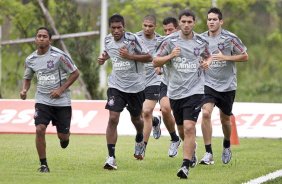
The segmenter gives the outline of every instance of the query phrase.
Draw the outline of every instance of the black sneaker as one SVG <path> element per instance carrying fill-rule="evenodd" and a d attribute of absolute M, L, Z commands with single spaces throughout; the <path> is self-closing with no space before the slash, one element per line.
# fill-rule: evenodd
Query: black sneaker
<path fill-rule="evenodd" d="M 60 144 L 63 149 L 64 149 L 68 146 L 69 142 L 69 140 L 60 140 Z"/>
<path fill-rule="evenodd" d="M 181 179 L 187 179 L 188 178 L 189 170 L 186 166 L 181 167 L 178 171 L 177 174 L 177 176 Z"/>
<path fill-rule="evenodd" d="M 47 173 L 51 172 L 49 171 L 51 170 L 47 167 L 49 166 L 44 165 L 41 165 L 39 169 L 38 167 L 38 172 Z"/>

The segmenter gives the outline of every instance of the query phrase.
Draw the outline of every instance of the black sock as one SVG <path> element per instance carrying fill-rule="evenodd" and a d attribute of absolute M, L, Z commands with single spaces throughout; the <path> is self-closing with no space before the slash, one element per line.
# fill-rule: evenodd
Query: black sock
<path fill-rule="evenodd" d="M 229 148 L 230 146 L 230 140 L 228 140 L 224 139 L 223 144 L 224 149 L 225 148 Z"/>
<path fill-rule="evenodd" d="M 210 143 L 209 145 L 205 145 L 206 152 L 213 154 L 212 149 L 212 147 Z"/>
<path fill-rule="evenodd" d="M 138 144 L 139 143 L 143 141 L 143 134 L 141 133 L 137 133 L 136 138 L 135 136 L 135 140 Z"/>
<path fill-rule="evenodd" d="M 108 149 L 108 153 L 110 157 L 114 157 L 115 159 L 115 144 L 107 144 Z"/>
<path fill-rule="evenodd" d="M 153 126 L 157 126 L 159 123 L 159 121 L 157 117 L 153 117 L 152 120 L 152 124 Z"/>
<path fill-rule="evenodd" d="M 179 137 L 177 135 L 175 131 L 171 133 L 170 132 L 171 140 L 172 141 L 174 142 L 179 141 Z"/>
<path fill-rule="evenodd" d="M 183 159 L 183 162 L 181 167 L 186 166 L 188 169 L 190 165 L 190 160 L 188 159 Z"/>
<path fill-rule="evenodd" d="M 45 158 L 41 159 L 40 158 L 40 163 L 41 165 L 45 165 L 48 166 L 47 163 L 47 159 Z"/>

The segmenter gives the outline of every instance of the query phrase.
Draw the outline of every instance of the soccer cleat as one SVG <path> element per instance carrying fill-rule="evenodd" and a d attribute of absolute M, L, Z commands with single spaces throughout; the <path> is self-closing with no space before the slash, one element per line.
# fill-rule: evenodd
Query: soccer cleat
<path fill-rule="evenodd" d="M 153 118 L 155 120 L 153 121 L 158 121 L 156 126 L 154 126 L 153 127 L 153 136 L 155 139 L 159 139 L 161 135 L 161 127 L 160 129 L 161 121 L 161 116 L 157 116 Z M 152 124 L 154 125 L 154 123 Z"/>
<path fill-rule="evenodd" d="M 224 164 L 228 164 L 230 161 L 232 157 L 232 153 L 230 148 L 224 148 L 222 154 L 222 161 Z"/>
<path fill-rule="evenodd" d="M 178 149 L 181 143 L 181 142 L 180 138 L 178 141 L 171 141 L 171 142 L 168 152 L 169 157 L 173 157 L 172 158 L 176 156 L 177 156 L 178 152 Z"/>
<path fill-rule="evenodd" d="M 60 140 L 60 142 L 61 148 L 65 149 L 69 144 L 69 140 Z"/>
<path fill-rule="evenodd" d="M 196 166 L 197 165 L 198 159 L 196 155 L 197 146 L 197 142 L 195 142 L 195 147 L 194 152 L 192 156 L 192 158 L 190 163 L 190 167 L 192 168 Z"/>
<path fill-rule="evenodd" d="M 51 172 L 50 171 L 50 170 L 47 165 L 41 165 L 39 169 L 38 167 L 38 172 L 47 173 Z"/>
<path fill-rule="evenodd" d="M 214 164 L 213 155 L 210 153 L 206 152 L 202 159 L 201 160 L 199 164 L 208 165 L 213 165 Z"/>
<path fill-rule="evenodd" d="M 113 170 L 117 170 L 117 167 L 115 158 L 113 157 L 108 156 L 104 165 L 104 169 Z"/>
<path fill-rule="evenodd" d="M 183 166 L 178 170 L 177 175 L 179 177 L 181 178 L 179 179 L 187 179 L 188 178 L 189 170 L 186 166 Z"/>
<path fill-rule="evenodd" d="M 145 151 L 146 147 L 145 148 L 145 144 L 143 141 L 139 143 L 136 142 L 135 145 L 135 150 L 134 157 L 139 160 L 143 160 L 143 159 L 145 155 Z"/>

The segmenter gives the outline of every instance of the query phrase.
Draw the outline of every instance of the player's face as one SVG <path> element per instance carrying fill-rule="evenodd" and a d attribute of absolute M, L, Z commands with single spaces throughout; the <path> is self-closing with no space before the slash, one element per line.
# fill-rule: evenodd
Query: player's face
<path fill-rule="evenodd" d="M 47 31 L 45 29 L 41 29 L 40 31 L 39 29 L 36 35 L 35 42 L 37 46 L 39 49 L 43 49 L 48 48 L 51 43 L 51 40 L 49 36 Z"/>
<path fill-rule="evenodd" d="M 183 34 L 183 35 L 187 36 L 191 34 L 195 25 L 195 21 L 194 21 L 192 16 L 187 16 L 183 15 L 179 21 L 179 26 Z"/>
<path fill-rule="evenodd" d="M 121 39 L 124 34 L 124 25 L 123 27 L 122 22 L 112 22 L 110 25 L 111 33 L 113 36 L 115 41 L 117 41 Z"/>
<path fill-rule="evenodd" d="M 150 37 L 153 35 L 154 35 L 154 33 L 156 26 L 153 21 L 148 20 L 144 20 L 143 22 L 142 29 L 143 27 L 143 31 L 145 35 L 145 36 Z"/>
<path fill-rule="evenodd" d="M 163 29 L 166 36 L 169 35 L 174 32 L 177 31 L 177 28 L 173 26 L 175 25 L 172 23 L 170 23 L 166 25 L 163 25 Z"/>
<path fill-rule="evenodd" d="M 223 24 L 223 20 L 219 20 L 218 15 L 218 14 L 213 13 L 209 13 L 207 19 L 207 25 L 210 32 L 216 32 L 220 29 L 222 24 Z"/>

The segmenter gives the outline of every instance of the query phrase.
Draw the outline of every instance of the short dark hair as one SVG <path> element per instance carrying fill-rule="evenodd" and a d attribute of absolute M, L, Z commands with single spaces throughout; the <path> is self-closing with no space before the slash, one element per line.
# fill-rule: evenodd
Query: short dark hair
<path fill-rule="evenodd" d="M 125 25 L 124 21 L 124 17 L 119 14 L 116 14 L 112 15 L 109 19 L 109 25 L 110 27 L 111 23 L 117 22 L 121 22 L 123 26 Z"/>
<path fill-rule="evenodd" d="M 52 32 L 50 31 L 51 30 L 46 27 L 42 27 L 44 26 L 40 27 L 36 30 L 36 36 L 39 30 L 46 30 L 49 36 L 49 39 L 53 38 L 52 37 Z"/>
<path fill-rule="evenodd" d="M 215 7 L 214 7 L 210 8 L 210 10 L 208 12 L 208 14 L 213 13 L 218 15 L 219 20 L 222 20 L 223 18 L 223 17 L 222 13 L 220 9 Z"/>
<path fill-rule="evenodd" d="M 166 25 L 172 23 L 176 29 L 178 26 L 178 22 L 176 18 L 172 17 L 167 17 L 165 18 L 164 19 L 162 23 L 164 25 Z"/>
<path fill-rule="evenodd" d="M 182 17 L 183 16 L 188 16 L 186 17 L 191 16 L 195 22 L 195 14 L 191 11 L 187 9 L 183 10 L 179 13 L 178 19 L 180 20 Z"/>
<path fill-rule="evenodd" d="M 152 21 L 154 24 L 155 26 L 156 24 L 156 19 L 155 15 L 146 15 L 143 19 L 143 21 L 146 20 Z"/>

